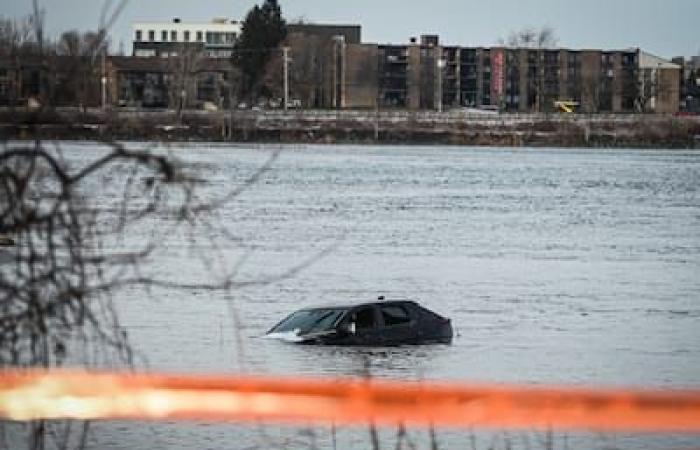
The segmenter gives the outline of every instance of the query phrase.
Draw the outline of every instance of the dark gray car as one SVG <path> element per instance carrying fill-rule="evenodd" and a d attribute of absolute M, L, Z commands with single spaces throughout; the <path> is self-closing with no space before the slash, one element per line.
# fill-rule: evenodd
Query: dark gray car
<path fill-rule="evenodd" d="M 380 301 L 349 306 L 333 306 L 302 309 L 288 316 L 269 331 L 266 336 L 276 337 L 295 342 L 307 344 L 373 346 L 391 346 L 411 344 L 451 343 L 453 332 L 450 320 L 423 307 L 413 301 L 405 300 L 383 301 L 380 296 Z"/>

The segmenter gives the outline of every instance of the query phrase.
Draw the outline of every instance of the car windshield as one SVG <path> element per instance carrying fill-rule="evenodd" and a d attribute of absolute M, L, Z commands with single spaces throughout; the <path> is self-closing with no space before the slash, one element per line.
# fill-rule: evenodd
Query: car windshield
<path fill-rule="evenodd" d="M 293 313 L 272 329 L 269 333 L 281 333 L 299 330 L 297 334 L 302 335 L 330 330 L 334 328 L 342 317 L 346 310 L 342 309 L 315 309 L 311 310 L 304 310 Z"/>

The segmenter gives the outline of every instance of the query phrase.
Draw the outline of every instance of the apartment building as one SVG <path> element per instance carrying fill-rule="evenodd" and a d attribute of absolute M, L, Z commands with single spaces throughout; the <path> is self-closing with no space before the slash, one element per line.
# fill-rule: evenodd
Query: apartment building
<path fill-rule="evenodd" d="M 554 112 L 563 101 L 580 113 L 677 112 L 681 93 L 680 66 L 636 49 L 613 50 L 486 47 L 467 47 L 441 44 L 438 35 L 425 35 L 403 44 L 362 43 L 360 25 L 290 24 L 288 28 L 288 78 L 290 98 L 303 108 L 389 109 L 420 110 L 478 109 L 507 112 Z M 112 58 L 111 92 L 115 93 L 113 103 L 121 105 L 170 107 L 180 98 L 172 98 L 178 72 L 176 56 L 191 49 L 199 55 L 188 79 L 195 80 L 193 87 L 186 92 L 187 104 L 196 107 L 211 103 L 221 106 L 230 103 L 235 69 L 230 63 L 231 52 L 240 32 L 240 24 L 221 18 L 207 24 L 185 23 L 176 19 L 167 23 L 134 23 L 133 58 Z M 7 92 L 12 80 L 6 71 L 0 74 L 0 94 Z"/>
<path fill-rule="evenodd" d="M 700 113 L 700 56 L 694 56 L 688 59 L 681 56 L 672 59 L 673 63 L 681 67 L 680 92 L 680 105 L 681 111 L 688 113 Z"/>
<path fill-rule="evenodd" d="M 433 36 L 423 36 L 421 45 L 414 42 L 410 45 L 349 44 L 344 49 L 346 92 L 342 106 L 346 108 L 371 109 L 433 109 L 439 104 L 437 99 L 440 80 L 436 75 L 438 71 L 437 63 L 439 58 L 438 48 L 432 41 Z"/>
<path fill-rule="evenodd" d="M 635 49 L 614 50 L 545 48 L 472 47 L 442 45 L 438 35 L 424 35 L 405 44 L 362 43 L 360 25 L 305 24 L 288 24 L 289 85 L 291 97 L 303 107 L 314 108 L 403 109 L 415 110 L 478 109 L 508 112 L 554 112 L 562 102 L 583 113 L 674 112 L 678 109 L 680 90 L 670 88 L 681 67 Z M 195 49 L 212 58 L 229 58 L 240 31 L 240 24 L 220 18 L 208 24 L 183 23 L 177 18 L 170 23 L 134 23 L 134 57 L 173 57 L 186 49 Z"/>
<path fill-rule="evenodd" d="M 239 22 L 222 18 L 214 19 L 208 23 L 182 22 L 178 17 L 169 22 L 137 22 L 132 25 L 133 39 L 133 56 L 140 57 L 160 57 L 177 56 L 188 50 L 203 52 L 209 58 L 227 58 L 231 57 L 234 45 L 241 31 L 241 26 Z"/>
<path fill-rule="evenodd" d="M 667 86 L 679 75 L 679 67 L 668 62 L 650 61 L 649 57 L 638 49 L 620 50 L 591 50 L 440 46 L 437 36 L 424 36 L 419 40 L 413 39 L 406 45 L 350 44 L 345 49 L 347 96 L 344 106 L 354 108 L 387 108 L 432 109 L 474 108 L 512 112 L 540 112 L 557 111 L 557 102 L 565 102 L 575 105 L 576 111 L 588 113 L 659 112 L 677 112 L 678 92 L 668 88 L 651 103 L 644 100 L 643 91 L 651 64 L 656 64 L 653 74 Z"/>
<path fill-rule="evenodd" d="M 672 113 L 678 112 L 680 98 L 682 74 L 682 66 L 646 52 L 640 52 L 639 71 L 639 86 L 638 97 L 640 100 L 640 109 L 645 112 Z"/>

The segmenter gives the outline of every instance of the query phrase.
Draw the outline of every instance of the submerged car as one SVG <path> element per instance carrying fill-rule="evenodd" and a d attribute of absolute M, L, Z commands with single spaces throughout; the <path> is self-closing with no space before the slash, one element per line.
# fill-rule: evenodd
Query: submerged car
<path fill-rule="evenodd" d="M 451 343 L 453 335 L 451 320 L 429 310 L 410 300 L 385 300 L 380 296 L 379 301 L 349 306 L 330 306 L 303 309 L 293 313 L 276 325 L 267 333 L 267 337 L 308 344 L 374 346 L 391 346 L 413 344 Z"/>

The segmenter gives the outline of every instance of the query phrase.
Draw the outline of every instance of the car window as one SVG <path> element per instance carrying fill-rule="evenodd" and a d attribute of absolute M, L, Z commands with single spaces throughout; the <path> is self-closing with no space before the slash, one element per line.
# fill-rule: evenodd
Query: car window
<path fill-rule="evenodd" d="M 446 319 L 445 318 L 436 313 L 433 312 L 421 306 L 418 306 L 418 308 L 423 317 L 429 320 L 436 321 L 443 321 Z"/>
<path fill-rule="evenodd" d="M 407 310 L 403 306 L 395 305 L 382 305 L 380 309 L 385 325 L 388 326 L 403 324 L 410 322 L 410 317 Z"/>
<path fill-rule="evenodd" d="M 353 318 L 356 325 L 356 330 L 370 329 L 375 327 L 375 322 L 374 309 L 371 307 L 368 307 L 357 310 L 353 315 Z"/>
<path fill-rule="evenodd" d="M 339 321 L 345 311 L 338 309 L 318 309 L 314 310 L 302 310 L 294 313 L 274 327 L 270 332 L 288 332 L 298 330 L 300 334 L 329 330 Z"/>

